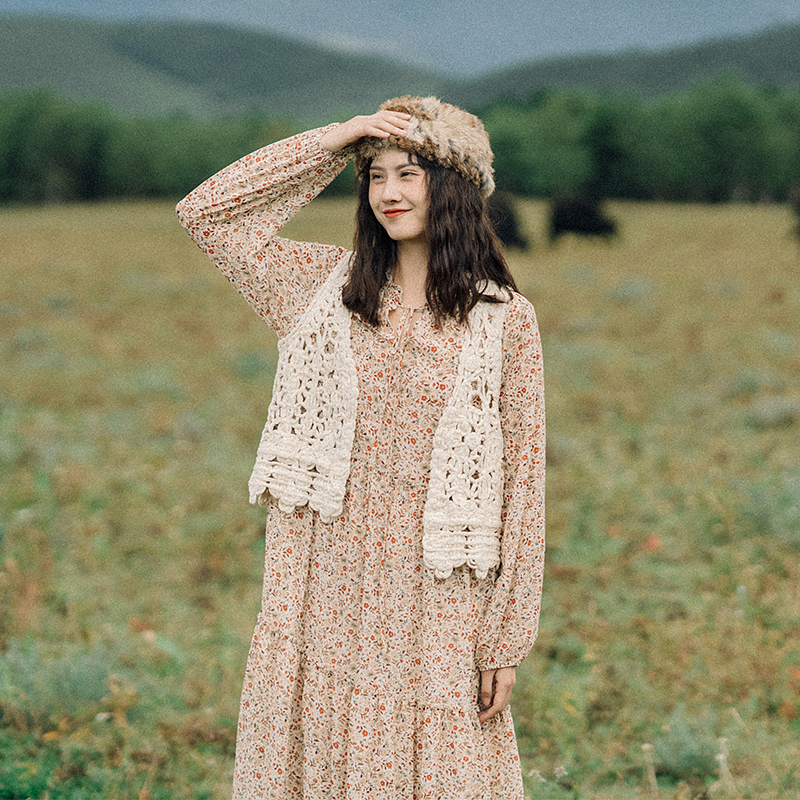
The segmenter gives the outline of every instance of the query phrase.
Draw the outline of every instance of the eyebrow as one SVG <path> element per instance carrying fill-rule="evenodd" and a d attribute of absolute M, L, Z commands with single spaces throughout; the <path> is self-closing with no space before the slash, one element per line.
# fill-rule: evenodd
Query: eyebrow
<path fill-rule="evenodd" d="M 423 168 L 417 163 L 411 160 L 412 153 L 409 153 L 408 157 L 408 161 L 397 165 L 391 168 L 397 170 L 408 168 L 408 166 L 412 166 L 421 169 Z M 379 172 L 386 172 L 387 168 L 385 167 L 370 165 L 369 170 L 370 172 L 374 171 Z"/>

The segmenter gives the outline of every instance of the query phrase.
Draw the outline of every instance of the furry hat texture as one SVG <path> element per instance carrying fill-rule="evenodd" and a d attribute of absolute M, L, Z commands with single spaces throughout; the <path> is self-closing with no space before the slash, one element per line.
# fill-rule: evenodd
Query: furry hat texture
<path fill-rule="evenodd" d="M 395 148 L 416 153 L 429 161 L 454 170 L 479 188 L 484 198 L 490 197 L 495 188 L 492 165 L 493 157 L 488 135 L 479 119 L 474 115 L 456 106 L 445 103 L 434 97 L 422 97 L 404 96 L 385 101 L 381 106 L 381 110 L 399 111 L 411 115 L 411 124 L 405 137 L 391 136 L 387 138 L 367 137 L 356 145 L 356 171 L 363 177 L 369 163 L 384 149 Z"/>

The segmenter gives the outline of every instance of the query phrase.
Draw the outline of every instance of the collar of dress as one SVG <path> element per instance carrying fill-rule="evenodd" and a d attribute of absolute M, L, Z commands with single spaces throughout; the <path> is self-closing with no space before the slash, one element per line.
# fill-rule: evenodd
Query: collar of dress
<path fill-rule="evenodd" d="M 350 340 L 351 315 L 341 301 L 341 289 L 347 278 L 350 259 L 349 253 L 337 264 L 293 329 L 278 342 L 279 358 L 270 406 L 249 485 L 250 502 L 264 505 L 274 501 L 285 514 L 307 505 L 329 524 L 342 514 L 355 428 L 358 382 Z M 504 302 L 480 302 L 471 310 L 463 339 L 454 389 L 446 404 L 434 434 L 429 483 L 423 514 L 423 562 L 438 578 L 447 578 L 455 568 L 467 565 L 482 579 L 499 567 L 504 479 L 499 400 L 502 372 L 502 330 L 508 294 L 489 283 L 482 292 Z"/>

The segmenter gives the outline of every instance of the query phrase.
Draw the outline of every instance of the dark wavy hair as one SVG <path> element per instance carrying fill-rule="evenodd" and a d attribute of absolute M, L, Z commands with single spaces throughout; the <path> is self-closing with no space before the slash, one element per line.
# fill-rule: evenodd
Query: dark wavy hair
<path fill-rule="evenodd" d="M 437 324 L 449 316 L 463 323 L 481 296 L 479 288 L 483 281 L 493 281 L 501 287 L 516 291 L 517 287 L 502 254 L 500 244 L 487 213 L 485 201 L 478 188 L 453 170 L 443 167 L 416 154 L 408 154 L 426 173 L 429 203 L 426 227 L 429 255 L 426 294 L 428 304 Z M 360 180 L 351 272 L 342 294 L 344 305 L 374 327 L 379 324 L 379 295 L 390 276 L 397 258 L 397 246 L 377 220 L 369 204 L 369 163 L 359 176 Z"/>

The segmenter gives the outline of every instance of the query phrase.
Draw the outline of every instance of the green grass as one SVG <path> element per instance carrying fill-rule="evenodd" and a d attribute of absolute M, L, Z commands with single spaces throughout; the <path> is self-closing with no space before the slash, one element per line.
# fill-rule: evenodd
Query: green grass
<path fill-rule="evenodd" d="M 530 798 L 653 798 L 647 772 L 650 758 L 662 798 L 780 798 L 800 795 L 800 391 L 800 247 L 788 236 L 791 220 L 780 207 L 617 205 L 623 236 L 611 245 L 573 240 L 510 255 L 511 267 L 538 310 L 545 351 L 548 412 L 548 558 L 540 639 L 522 668 L 513 705 Z M 239 690 L 260 596 L 263 512 L 247 505 L 245 484 L 265 414 L 275 360 L 273 336 L 183 234 L 166 202 L 3 210 L 0 214 L 2 291 L 0 302 L 0 794 L 3 800 L 31 798 L 224 798 L 229 796 Z M 291 236 L 348 244 L 350 200 L 320 200 L 294 221 Z M 524 224 L 541 243 L 545 209 L 530 201 L 523 205 Z"/>

